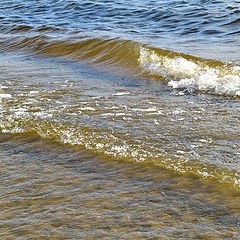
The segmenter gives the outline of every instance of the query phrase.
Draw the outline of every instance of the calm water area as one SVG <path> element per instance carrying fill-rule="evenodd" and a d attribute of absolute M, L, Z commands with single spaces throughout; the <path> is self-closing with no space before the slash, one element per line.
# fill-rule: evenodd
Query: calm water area
<path fill-rule="evenodd" d="M 0 239 L 240 239 L 240 42 L 240 2 L 236 0 L 218 1 L 191 0 L 149 1 L 70 0 L 18 1 L 2 0 L 0 7 L 0 202 Z"/>

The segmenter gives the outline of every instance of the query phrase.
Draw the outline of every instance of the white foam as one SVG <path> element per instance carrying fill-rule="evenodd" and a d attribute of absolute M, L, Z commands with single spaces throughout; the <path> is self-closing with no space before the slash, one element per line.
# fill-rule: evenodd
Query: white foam
<path fill-rule="evenodd" d="M 32 114 L 36 117 L 43 118 L 50 118 L 54 115 L 53 114 L 41 111 L 42 112 L 36 112 Z"/>
<path fill-rule="evenodd" d="M 30 90 L 29 95 L 35 95 L 39 93 L 39 91 L 31 91 Z"/>
<path fill-rule="evenodd" d="M 158 111 L 155 107 L 151 107 L 151 108 L 142 109 L 138 108 L 134 108 L 131 110 L 135 111 L 146 112 L 157 112 Z"/>
<path fill-rule="evenodd" d="M 125 116 L 125 113 L 116 113 L 115 116 Z"/>
<path fill-rule="evenodd" d="M 200 61 L 196 62 L 188 60 L 183 57 L 173 57 L 163 56 L 159 55 L 155 52 L 146 48 L 142 48 L 140 52 L 139 64 L 143 71 L 147 72 L 153 75 L 158 75 L 167 79 L 171 79 L 168 83 L 169 86 L 176 89 L 185 89 L 190 92 L 196 90 L 209 92 L 222 95 L 240 96 L 240 66 L 236 66 L 230 67 L 225 65 L 212 67 L 208 66 L 207 64 Z"/>
<path fill-rule="evenodd" d="M 15 134 L 16 133 L 22 133 L 26 132 L 26 130 L 22 128 L 18 127 L 16 127 L 12 129 L 2 129 L 2 132 L 5 133 Z"/>
<path fill-rule="evenodd" d="M 103 116 L 124 116 L 127 114 L 120 112 L 118 113 L 106 113 L 100 114 Z"/>
<path fill-rule="evenodd" d="M 114 116 L 116 114 L 112 113 L 104 113 L 100 115 L 104 116 Z"/>
<path fill-rule="evenodd" d="M 1 95 L 0 93 L 0 98 L 11 98 L 13 96 L 10 94 L 6 94 L 2 93 Z"/>
<path fill-rule="evenodd" d="M 112 96 L 118 96 L 129 95 L 131 93 L 127 92 L 120 92 L 112 94 Z"/>
<path fill-rule="evenodd" d="M 168 85 L 174 88 L 178 88 L 180 89 L 184 88 L 190 91 L 193 90 L 207 91 L 210 92 L 223 95 L 223 94 L 235 96 L 240 96 L 240 78 L 239 76 L 231 75 L 226 75 L 222 77 L 217 77 L 219 76 L 212 74 L 206 73 L 201 75 L 197 78 L 185 78 L 178 81 L 172 81 L 174 80 L 169 81 Z"/>
<path fill-rule="evenodd" d="M 158 74 L 165 77 L 170 75 L 179 76 L 177 77 L 184 75 L 189 75 L 195 74 L 198 70 L 198 68 L 197 64 L 182 57 L 170 58 L 166 56 L 161 56 L 156 53 L 152 50 L 150 50 L 146 48 L 141 48 L 140 52 L 140 56 L 138 60 L 139 63 L 141 67 L 142 67 L 144 71 L 148 71 L 153 74 Z"/>
<path fill-rule="evenodd" d="M 14 114 L 18 116 L 22 115 L 26 115 L 26 113 L 28 109 L 24 108 L 19 108 L 14 110 Z"/>
<path fill-rule="evenodd" d="M 84 111 L 95 111 L 95 108 L 89 107 L 81 107 L 83 108 L 79 108 L 79 110 Z"/>

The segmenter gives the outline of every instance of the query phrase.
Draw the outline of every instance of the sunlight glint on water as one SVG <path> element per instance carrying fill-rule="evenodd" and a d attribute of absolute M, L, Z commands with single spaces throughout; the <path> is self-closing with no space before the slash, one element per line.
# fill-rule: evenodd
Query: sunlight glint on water
<path fill-rule="evenodd" d="M 75 1 L 71 0 L 57 1 L 3 1 L 0 7 L 0 167 L 1 180 L 0 209 L 0 239 L 183 239 L 239 239 L 240 225 L 239 193 L 240 183 L 239 99 L 240 91 L 239 38 L 239 24 L 240 14 L 238 1 L 202 1 L 198 0 L 184 1 L 173 0 L 169 1 Z"/>

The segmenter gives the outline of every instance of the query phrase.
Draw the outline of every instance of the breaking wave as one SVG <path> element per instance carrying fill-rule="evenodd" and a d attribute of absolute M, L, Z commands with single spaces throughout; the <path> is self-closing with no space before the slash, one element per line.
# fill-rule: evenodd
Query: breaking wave
<path fill-rule="evenodd" d="M 128 40 L 123 40 L 119 38 L 97 38 L 82 36 L 79 32 L 69 38 L 63 35 L 59 36 L 44 35 L 26 36 L 17 36 L 16 34 L 11 38 L 4 38 L 0 41 L 2 48 L 6 51 L 11 51 L 22 50 L 36 54 L 40 54 L 55 57 L 59 57 L 76 61 L 85 61 L 89 63 L 100 64 L 129 72 L 139 76 L 150 77 L 156 78 L 166 83 L 169 87 L 182 90 L 190 93 L 196 91 L 201 91 L 213 94 L 240 97 L 240 66 L 237 62 L 225 63 L 218 61 L 200 58 L 176 52 L 148 47 L 145 44 Z"/>
<path fill-rule="evenodd" d="M 231 66 L 218 62 L 204 60 L 191 57 L 187 56 L 185 57 L 180 54 L 173 54 L 173 53 L 165 55 L 158 54 L 156 51 L 147 49 L 148 48 L 142 47 L 140 51 L 139 63 L 143 70 L 147 72 L 148 75 L 153 75 L 158 77 L 162 77 L 167 83 L 170 87 L 180 89 L 184 89 L 189 92 L 196 91 L 202 91 L 222 95 L 236 96 L 240 96 L 240 66 L 236 65 L 235 66 Z"/>

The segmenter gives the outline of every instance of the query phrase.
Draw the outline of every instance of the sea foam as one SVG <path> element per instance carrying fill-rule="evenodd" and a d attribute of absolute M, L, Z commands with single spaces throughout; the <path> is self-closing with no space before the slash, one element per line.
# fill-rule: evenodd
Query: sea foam
<path fill-rule="evenodd" d="M 206 62 L 199 60 L 193 61 L 181 56 L 169 57 L 171 56 L 157 54 L 155 51 L 144 48 L 140 48 L 140 55 L 138 60 L 139 64 L 143 71 L 149 73 L 147 74 L 158 76 L 165 79 L 170 87 L 177 89 L 185 89 L 190 92 L 195 91 L 203 91 L 207 92 L 221 95 L 240 96 L 240 66 L 229 66 L 222 64 L 221 66 L 217 65 L 213 66 L 208 65 Z"/>

